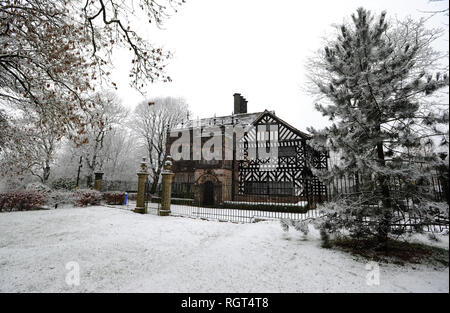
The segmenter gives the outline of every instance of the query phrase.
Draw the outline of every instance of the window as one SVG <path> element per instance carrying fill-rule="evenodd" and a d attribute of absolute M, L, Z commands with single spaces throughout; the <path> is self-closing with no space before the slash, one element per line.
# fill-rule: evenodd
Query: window
<path fill-rule="evenodd" d="M 220 164 L 220 160 L 213 159 L 211 160 L 206 160 L 202 158 L 200 161 L 201 164 L 208 165 L 218 165 Z"/>
<path fill-rule="evenodd" d="M 174 183 L 193 183 L 194 181 L 194 174 L 192 173 L 176 173 L 174 179 Z"/>
<path fill-rule="evenodd" d="M 255 195 L 294 195 L 294 186 L 293 182 L 246 182 L 244 185 L 244 194 Z"/>
<path fill-rule="evenodd" d="M 172 196 L 176 198 L 188 198 L 192 199 L 193 198 L 193 194 L 194 174 L 192 173 L 176 173 L 174 179 L 172 186 Z"/>
<path fill-rule="evenodd" d="M 296 155 L 296 147 L 294 146 L 282 146 L 278 147 L 278 153 L 279 157 L 295 157 Z"/>

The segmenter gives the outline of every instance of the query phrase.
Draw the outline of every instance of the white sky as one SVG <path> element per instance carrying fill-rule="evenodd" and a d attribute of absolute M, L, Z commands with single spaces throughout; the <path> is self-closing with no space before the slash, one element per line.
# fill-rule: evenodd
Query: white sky
<path fill-rule="evenodd" d="M 175 54 L 166 70 L 174 82 L 150 84 L 146 89 L 147 97 L 162 96 L 180 96 L 186 98 L 194 117 L 208 117 L 232 114 L 233 106 L 233 94 L 239 91 L 248 101 L 248 112 L 274 110 L 276 115 L 302 130 L 309 126 L 323 127 L 327 122 L 314 108 L 314 101 L 303 89 L 306 80 L 304 66 L 307 57 L 321 47 L 321 38 L 328 32 L 332 31 L 332 24 L 341 22 L 361 6 L 378 13 L 385 9 L 390 17 L 403 17 L 409 15 L 419 18 L 430 16 L 419 11 L 439 10 L 448 7 L 448 0 L 433 2 L 426 0 L 324 0 L 320 1 L 272 0 L 188 0 L 177 13 L 164 23 L 164 30 L 157 30 L 148 26 L 144 21 L 139 21 L 139 33 L 157 46 L 162 46 Z M 118 93 L 126 107 L 133 109 L 144 97 L 128 86 L 128 65 L 131 59 L 119 51 L 113 59 L 115 70 L 112 77 L 119 87 Z M 449 18 L 441 14 L 430 19 L 428 23 L 430 27 L 447 27 Z M 448 50 L 448 27 L 447 35 L 438 44 L 439 49 Z"/>

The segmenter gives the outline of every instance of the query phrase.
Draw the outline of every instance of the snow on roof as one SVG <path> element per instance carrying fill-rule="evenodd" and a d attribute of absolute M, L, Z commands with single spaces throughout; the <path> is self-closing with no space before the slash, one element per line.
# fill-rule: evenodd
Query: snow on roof
<path fill-rule="evenodd" d="M 255 119 L 265 112 L 256 112 L 254 113 L 248 113 L 234 114 L 226 116 L 215 117 L 198 119 L 194 120 L 190 120 L 187 122 L 178 125 L 171 130 L 189 129 L 194 127 L 205 126 L 212 126 L 235 125 L 251 125 Z M 270 112 L 274 114 L 274 110 Z"/>

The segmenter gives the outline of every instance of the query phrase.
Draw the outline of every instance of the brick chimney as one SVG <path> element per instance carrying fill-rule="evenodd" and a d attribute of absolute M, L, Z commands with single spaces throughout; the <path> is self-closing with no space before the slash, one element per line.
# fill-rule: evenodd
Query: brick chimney
<path fill-rule="evenodd" d="M 247 113 L 247 101 L 241 94 L 237 93 L 236 93 L 233 95 L 234 99 L 234 114 L 238 114 Z"/>

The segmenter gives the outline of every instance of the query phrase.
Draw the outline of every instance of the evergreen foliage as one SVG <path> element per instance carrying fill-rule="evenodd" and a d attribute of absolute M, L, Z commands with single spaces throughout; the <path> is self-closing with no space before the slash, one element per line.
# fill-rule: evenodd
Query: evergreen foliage
<path fill-rule="evenodd" d="M 381 244 L 386 243 L 396 212 L 400 211 L 405 215 L 420 215 L 425 223 L 437 215 L 448 215 L 448 204 L 437 203 L 433 197 L 431 178 L 439 166 L 448 168 L 448 157 L 438 154 L 435 145 L 441 146 L 440 151 L 448 150 L 448 106 L 442 107 L 439 103 L 438 92 L 449 85 L 448 74 L 430 73 L 439 61 L 439 53 L 431 49 L 431 44 L 437 35 L 437 31 L 427 31 L 421 22 L 398 24 L 394 27 L 387 22 L 385 12 L 375 17 L 370 11 L 360 8 L 352 16 L 351 22 L 342 24 L 336 38 L 328 43 L 323 52 L 310 64 L 310 77 L 315 89 L 330 105 L 316 104 L 316 109 L 331 120 L 331 125 L 321 130 L 309 129 L 314 137 L 313 143 L 316 148 L 328 150 L 341 156 L 340 162 L 327 171 L 314 171 L 323 182 L 331 182 L 334 176 L 355 175 L 362 178 L 359 187 L 352 194 L 344 195 L 335 201 L 327 204 L 322 208 L 326 216 L 324 224 L 332 233 L 344 229 L 349 230 L 350 234 L 358 237 L 376 236 Z"/>

